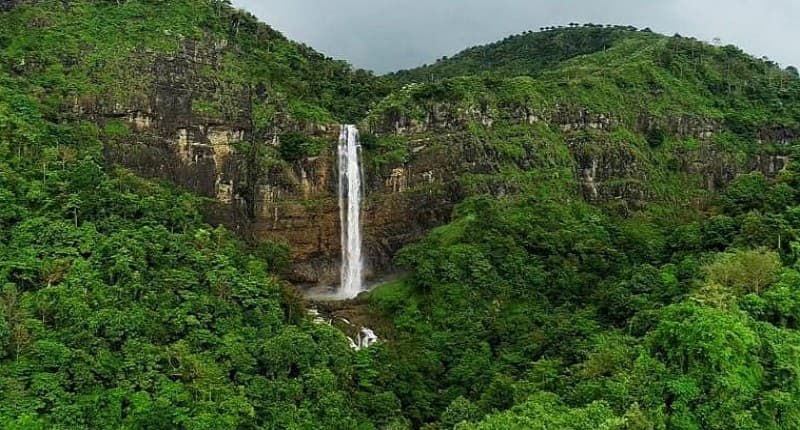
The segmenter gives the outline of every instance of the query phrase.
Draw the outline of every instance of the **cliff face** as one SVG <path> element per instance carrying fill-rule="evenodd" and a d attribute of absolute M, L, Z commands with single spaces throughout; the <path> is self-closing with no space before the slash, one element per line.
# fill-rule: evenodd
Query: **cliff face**
<path fill-rule="evenodd" d="M 307 118 L 292 114 L 290 105 L 276 89 L 260 82 L 243 82 L 230 75 L 231 66 L 226 59 L 234 52 L 226 38 L 207 38 L 202 40 L 182 40 L 177 51 L 164 52 L 143 48 L 121 53 L 126 56 L 125 66 L 119 73 L 126 78 L 125 84 L 114 81 L 112 91 L 101 89 L 63 97 L 58 104 L 58 111 L 69 120 L 87 120 L 96 124 L 105 143 L 104 152 L 108 163 L 124 166 L 145 177 L 164 179 L 217 203 L 209 206 L 208 220 L 225 224 L 243 237 L 255 241 L 274 240 L 291 245 L 293 262 L 289 278 L 295 282 L 332 284 L 338 281 L 340 245 L 335 154 L 339 125 L 326 122 L 324 118 Z M 417 185 L 408 173 L 416 164 L 403 170 L 368 175 L 364 233 L 370 270 L 384 271 L 398 247 L 421 236 L 424 231 L 447 220 L 452 203 L 438 193 L 408 192 Z M 295 134 L 324 143 L 318 155 L 287 161 L 280 156 L 281 136 Z M 44 65 L 25 59 L 14 64 L 15 72 L 21 75 L 36 75 Z M 264 110 L 273 111 L 268 118 L 264 118 Z M 0 7 L 13 6 L 6 1 Z"/>
<path fill-rule="evenodd" d="M 296 263 L 293 280 L 312 282 L 333 280 L 338 254 L 338 214 L 334 184 L 336 166 L 331 163 L 337 123 L 363 116 L 371 102 L 386 93 L 379 78 L 291 41 L 247 13 L 220 2 L 177 0 L 154 7 L 144 7 L 138 2 L 28 2 L 0 1 L 0 78 L 11 80 L 24 92 L 35 95 L 52 122 L 83 122 L 103 140 L 106 162 L 124 166 L 145 177 L 164 179 L 214 202 L 208 212 L 209 220 L 226 224 L 243 237 L 255 240 L 277 239 L 291 243 Z M 280 140 L 288 135 L 314 140 L 314 146 L 287 157 Z M 385 218 L 390 211 L 377 204 L 371 209 L 381 229 L 394 228 Z"/>
<path fill-rule="evenodd" d="M 261 133 L 253 126 L 248 89 L 226 89 L 226 84 L 201 73 L 204 67 L 219 68 L 217 51 L 186 44 L 181 54 L 172 56 L 149 54 L 141 63 L 140 74 L 154 77 L 154 84 L 138 94 L 137 100 L 125 104 L 112 100 L 84 98 L 69 108 L 78 116 L 93 120 L 104 130 L 110 130 L 114 124 L 123 124 L 128 131 L 120 135 L 106 134 L 105 154 L 109 163 L 125 166 L 145 177 L 165 179 L 193 192 L 215 200 L 208 215 L 210 220 L 223 223 L 244 237 L 257 241 L 272 240 L 290 244 L 293 262 L 289 278 L 298 283 L 331 284 L 338 282 L 340 254 L 339 212 L 337 195 L 338 177 L 335 153 L 339 126 L 296 122 L 286 118 L 275 122 L 273 132 Z M 403 245 L 418 238 L 431 227 L 447 221 L 452 205 L 459 199 L 440 187 L 435 171 L 443 166 L 438 158 L 420 154 L 411 162 L 388 170 L 367 172 L 364 214 L 364 233 L 368 273 L 386 271 L 395 252 Z M 281 136 L 290 131 L 325 143 L 320 155 L 284 162 L 274 153 L 281 145 Z M 206 116 L 197 108 L 205 100 L 217 100 L 230 109 L 225 117 Z M 240 146 L 247 141 L 267 154 L 258 157 Z"/>
<path fill-rule="evenodd" d="M 296 282 L 330 285 L 338 283 L 341 251 L 338 197 L 338 175 L 333 140 L 331 146 L 323 155 L 294 163 L 288 175 L 293 175 L 298 180 L 291 185 L 280 179 L 266 180 L 259 185 L 254 215 L 244 227 L 254 239 L 284 241 L 291 245 L 293 260 L 291 279 Z M 402 246 L 421 237 L 428 229 L 447 221 L 453 205 L 460 198 L 431 178 L 433 168 L 440 167 L 423 157 L 419 158 L 386 174 L 368 170 L 365 174 L 365 200 L 363 206 L 362 222 L 366 270 L 367 277 L 387 271 L 393 256 Z"/>
<path fill-rule="evenodd" d="M 219 72 L 223 69 L 218 59 L 225 46 L 225 42 L 209 46 L 185 42 L 180 53 L 171 55 L 148 53 L 140 55 L 141 61 L 134 72 L 153 79 L 140 89 L 137 98 L 126 102 L 101 97 L 78 99 L 72 109 L 75 114 L 95 120 L 101 129 L 106 130 L 106 156 L 109 162 L 129 167 L 141 175 L 169 180 L 200 195 L 217 199 L 223 202 L 232 202 L 234 197 L 234 184 L 240 179 L 234 145 L 252 135 L 249 88 L 237 88 L 212 76 L 206 69 Z M 205 115 L 200 108 L 206 100 L 214 100 L 228 107 L 224 115 Z M 127 131 L 121 136 L 108 133 L 109 125 L 122 123 Z"/>
<path fill-rule="evenodd" d="M 557 177 L 570 195 L 630 213 L 654 202 L 706 205 L 709 196 L 740 174 L 756 170 L 775 176 L 789 161 L 786 146 L 797 138 L 795 90 L 797 83 L 745 55 L 685 40 L 612 28 L 615 42 L 612 47 L 588 45 L 597 29 L 565 39 L 575 47 L 564 56 L 543 45 L 549 60 L 540 64 L 525 56 L 498 77 L 463 77 L 399 88 L 292 42 L 249 15 L 215 3 L 169 2 L 158 12 L 126 4 L 33 2 L 17 8 L 14 1 L 0 1 L 3 25 L 0 31 L 3 70 L 41 100 L 56 121 L 93 121 L 104 142 L 106 159 L 148 177 L 165 179 L 213 201 L 208 212 L 209 220 L 224 224 L 251 241 L 281 241 L 291 246 L 293 263 L 287 277 L 298 283 L 329 284 L 337 283 L 340 252 L 335 149 L 339 122 L 362 120 L 366 193 L 363 222 L 368 274 L 387 272 L 398 249 L 448 220 L 455 204 L 472 195 L 501 196 L 526 192 L 526 181 Z M 449 77 L 487 65 L 470 52 L 447 64 Z M 132 21 L 142 22 L 141 41 L 114 31 Z M 504 62 L 511 51 L 498 44 L 497 61 Z M 702 52 L 706 68 L 698 68 L 697 52 Z M 506 43 L 526 43 L 527 35 Z M 507 77 L 525 72 L 537 77 Z M 709 67 L 721 73 L 703 75 Z"/>
<path fill-rule="evenodd" d="M 418 120 L 384 111 L 362 124 L 364 135 L 365 194 L 363 232 L 368 277 L 391 269 L 391 259 L 402 246 L 420 238 L 428 229 L 447 222 L 454 205 L 470 194 L 487 193 L 497 196 L 521 191 L 498 175 L 506 168 L 531 172 L 553 163 L 569 169 L 577 193 L 598 204 L 620 203 L 626 213 L 663 198 L 653 186 L 663 174 L 688 177 L 693 190 L 717 191 L 740 173 L 756 170 L 775 176 L 789 161 L 779 149 L 795 136 L 790 128 L 762 130 L 759 137 L 762 150 L 744 155 L 715 143 L 725 128 L 718 120 L 689 115 L 660 118 L 642 115 L 630 124 L 610 112 L 598 113 L 587 109 L 561 106 L 551 109 L 535 106 L 511 109 L 438 103 L 430 105 L 427 117 Z M 280 163 L 255 164 L 251 154 L 237 148 L 251 138 L 257 147 L 275 150 L 282 145 L 280 133 L 255 136 L 247 108 L 248 94 L 242 92 L 227 95 L 230 104 L 238 104 L 239 116 L 223 122 L 196 114 L 195 100 L 222 96 L 214 91 L 214 84 L 195 80 L 194 60 L 170 60 L 157 65 L 162 81 L 145 105 L 95 114 L 99 123 L 123 120 L 133 133 L 123 138 L 109 138 L 106 152 L 109 162 L 122 164 L 145 176 L 164 178 L 218 202 L 208 216 L 255 241 L 279 241 L 291 245 L 292 265 L 287 277 L 296 283 L 332 285 L 339 281 L 340 237 L 336 151 L 338 125 L 280 124 L 281 130 L 290 130 L 324 142 L 324 148 L 318 155 Z M 619 130 L 630 130 L 642 140 L 656 130 L 671 140 L 691 142 L 693 146 L 651 147 L 645 142 L 631 142 L 617 137 Z M 383 160 L 387 148 L 369 146 L 373 139 L 397 138 L 403 157 Z M 497 148 L 497 140 L 513 141 L 521 139 L 539 144 L 521 143 L 522 152 L 510 158 Z M 472 189 L 464 178 L 482 176 L 497 178 Z M 541 153 L 564 149 L 564 159 Z"/>
<path fill-rule="evenodd" d="M 123 165 L 146 177 L 163 178 L 216 201 L 209 213 L 209 219 L 225 224 L 245 237 L 258 241 L 270 240 L 290 244 L 293 262 L 289 277 L 293 282 L 330 285 L 339 281 L 340 233 L 338 199 L 338 167 L 336 163 L 337 126 L 328 126 L 316 132 L 316 137 L 325 140 L 326 147 L 319 156 L 298 159 L 282 167 L 259 170 L 254 177 L 248 177 L 248 155 L 238 151 L 237 147 L 251 131 L 237 124 L 208 123 L 190 115 L 185 122 L 170 122 L 138 112 L 123 117 L 136 132 L 130 136 L 107 144 L 106 155 L 109 162 Z M 424 150 L 421 146 L 410 162 L 384 169 L 366 168 L 363 225 L 364 245 L 367 258 L 367 275 L 388 270 L 393 256 L 400 247 L 421 237 L 429 228 L 446 222 L 454 204 L 462 198 L 449 182 L 455 177 L 453 160 Z M 255 143 L 267 147 L 280 144 L 280 138 Z"/>
<path fill-rule="evenodd" d="M 718 119 L 689 114 L 656 117 L 645 112 L 633 120 L 617 117 L 614 112 L 594 112 L 584 107 L 559 105 L 548 107 L 535 105 L 520 107 L 486 106 L 440 102 L 426 105 L 424 114 L 419 120 L 390 108 L 371 117 L 370 128 L 373 133 L 415 136 L 452 136 L 471 127 L 478 127 L 488 131 L 527 128 L 534 131 L 538 126 L 554 134 L 546 135 L 533 131 L 526 139 L 546 139 L 554 146 L 565 145 L 569 152 L 569 161 L 583 198 L 596 202 L 621 201 L 637 206 L 660 198 L 648 185 L 661 179 L 656 176 L 664 170 L 671 174 L 689 175 L 694 181 L 695 188 L 711 192 L 718 191 L 740 174 L 759 171 L 768 176 L 775 176 L 789 163 L 788 146 L 799 135 L 793 127 L 770 127 L 759 130 L 746 142 L 747 148 L 731 148 L 723 143 L 730 133 L 724 123 Z M 478 161 L 488 173 L 496 173 L 503 162 L 490 152 Z M 523 170 L 535 168 L 535 157 L 529 147 L 514 166 Z M 516 137 L 503 133 L 506 139 Z"/>

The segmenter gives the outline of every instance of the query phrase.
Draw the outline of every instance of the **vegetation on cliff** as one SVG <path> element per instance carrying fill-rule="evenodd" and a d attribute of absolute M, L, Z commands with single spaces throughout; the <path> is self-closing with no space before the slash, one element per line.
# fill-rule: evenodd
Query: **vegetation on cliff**
<path fill-rule="evenodd" d="M 262 247 L 254 256 L 229 231 L 203 223 L 200 199 L 170 185 L 138 178 L 128 170 L 106 163 L 103 144 L 138 132 L 126 118 L 130 109 L 146 111 L 156 103 L 146 98 L 160 90 L 189 92 L 195 99 L 207 94 L 223 94 L 199 106 L 218 121 L 238 121 L 238 107 L 228 103 L 263 86 L 263 99 L 255 97 L 251 108 L 267 115 L 265 107 L 306 122 L 343 120 L 360 114 L 368 103 L 358 97 L 375 97 L 358 82 L 375 82 L 374 78 L 289 41 L 246 14 L 220 2 L 168 1 L 87 2 L 25 1 L 0 15 L 0 424 L 3 429 L 65 429 L 374 428 L 368 417 L 379 404 L 399 417 L 399 402 L 363 388 L 363 355 L 352 352 L 344 335 L 332 328 L 310 323 L 295 291 L 272 276 L 268 262 L 286 257 Z M 205 79 L 194 75 L 177 79 L 191 69 L 174 66 L 181 61 L 209 61 Z M 218 85 L 221 91 L 166 85 L 193 81 Z"/>
<path fill-rule="evenodd" d="M 800 208 L 797 155 L 800 79 L 768 61 L 756 59 L 733 47 L 718 47 L 680 36 L 668 37 L 627 28 L 574 27 L 512 37 L 394 77 L 410 83 L 383 100 L 364 122 L 375 134 L 378 154 L 409 153 L 422 138 L 428 147 L 454 148 L 461 144 L 474 167 L 457 176 L 461 194 L 469 196 L 454 212 L 452 222 L 431 232 L 425 240 L 405 248 L 396 259 L 413 274 L 405 280 L 380 287 L 369 296 L 373 307 L 393 321 L 392 342 L 383 373 L 385 386 L 399 396 L 405 413 L 415 424 L 431 423 L 430 428 L 486 429 L 589 428 L 630 429 L 788 429 L 800 426 L 797 326 L 793 323 L 800 278 L 797 250 L 798 230 L 792 214 Z M 392 158 L 378 155 L 372 158 L 392 166 Z"/>
<path fill-rule="evenodd" d="M 3 78 L 0 90 L 0 423 L 7 429 L 145 428 L 184 429 L 253 428 L 372 428 L 365 411 L 358 410 L 356 401 L 400 409 L 390 396 L 376 397 L 359 387 L 365 378 L 358 369 L 365 356 L 351 352 L 344 335 L 332 328 L 310 323 L 295 292 L 272 276 L 264 259 L 251 256 L 227 230 L 202 223 L 198 199 L 169 185 L 145 181 L 120 168 L 104 168 L 99 128 L 91 122 L 53 123 L 42 117 L 36 100 L 25 95 L 11 80 Z"/>
<path fill-rule="evenodd" d="M 20 1 L 0 13 L 0 423 L 11 429 L 89 428 L 496 429 L 800 429 L 800 164 L 796 163 L 800 91 L 798 76 L 735 49 L 623 27 L 576 26 L 520 35 L 417 69 L 378 79 L 290 41 L 224 1 Z M 203 222 L 200 199 L 167 183 L 143 179 L 107 160 L 107 144 L 139 135 L 132 112 L 144 112 L 173 127 L 198 116 L 213 124 L 243 123 L 249 135 L 234 148 L 251 156 L 246 170 L 265 170 L 321 153 L 329 142 L 308 130 L 334 122 L 362 120 L 367 171 L 377 173 L 403 167 L 417 156 L 446 160 L 445 167 L 399 192 L 461 200 L 450 221 L 400 252 L 396 260 L 410 275 L 382 286 L 363 298 L 380 320 L 382 343 L 354 352 L 340 331 L 309 321 L 301 298 L 272 274 L 287 255 L 279 246 L 248 247 L 226 230 Z"/>
<path fill-rule="evenodd" d="M 247 12 L 235 9 L 226 0 L 122 1 L 44 1 L 23 1 L 3 15 L 0 31 L 0 62 L 6 72 L 26 84 L 26 90 L 40 97 L 49 114 L 62 115 L 76 112 L 109 113 L 120 107 L 132 107 L 147 110 L 154 102 L 146 99 L 154 88 L 184 93 L 196 112 L 223 121 L 240 120 L 252 111 L 257 126 L 268 127 L 285 120 L 323 124 L 360 119 L 372 103 L 387 91 L 386 83 L 364 70 L 353 70 L 347 63 L 328 58 L 309 47 L 291 41 Z"/>

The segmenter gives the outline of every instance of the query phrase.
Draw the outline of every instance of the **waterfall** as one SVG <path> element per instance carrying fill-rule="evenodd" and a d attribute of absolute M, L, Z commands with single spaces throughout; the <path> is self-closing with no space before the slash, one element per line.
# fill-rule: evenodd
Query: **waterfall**
<path fill-rule="evenodd" d="M 342 125 L 338 147 L 339 177 L 339 189 L 338 193 L 340 212 L 342 259 L 341 268 L 341 283 L 338 295 L 348 298 L 356 297 L 362 290 L 362 274 L 363 268 L 361 234 L 361 207 L 362 191 L 360 153 L 360 147 L 358 129 L 352 125 Z"/>
<path fill-rule="evenodd" d="M 368 348 L 377 343 L 379 339 L 378 338 L 374 331 L 368 328 L 362 327 L 355 339 L 348 337 L 349 344 L 352 349 L 359 350 L 363 349 Z"/>
<path fill-rule="evenodd" d="M 317 308 L 309 308 L 307 313 L 315 324 L 331 326 L 338 328 L 346 333 L 351 333 L 351 329 L 356 328 L 349 320 L 340 316 L 330 315 L 323 315 Z M 361 327 L 359 331 L 355 334 L 355 337 L 347 336 L 348 341 L 351 348 L 357 350 L 368 348 L 377 343 L 379 339 L 372 329 L 365 327 Z"/>
<path fill-rule="evenodd" d="M 360 333 L 358 337 L 358 343 L 359 349 L 367 348 L 371 346 L 377 342 L 378 338 L 374 332 L 374 331 L 368 328 L 362 327 Z"/>

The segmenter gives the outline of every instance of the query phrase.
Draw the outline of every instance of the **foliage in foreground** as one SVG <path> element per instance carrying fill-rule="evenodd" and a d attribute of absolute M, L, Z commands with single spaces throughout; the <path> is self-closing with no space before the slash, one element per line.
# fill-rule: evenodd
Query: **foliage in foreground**
<path fill-rule="evenodd" d="M 360 388 L 358 363 L 369 359 L 352 353 L 344 336 L 332 328 L 307 323 L 302 305 L 290 290 L 269 275 L 264 260 L 250 256 L 228 232 L 202 223 L 197 199 L 166 185 L 141 180 L 124 170 L 104 169 L 97 127 L 89 123 L 57 124 L 44 120 L 33 101 L 6 79 L 0 87 L 0 421 L 5 429 L 40 429 L 116 428 L 120 429 L 315 428 L 374 428 L 365 415 L 383 407 L 390 416 L 399 407 L 392 397 Z M 359 411 L 361 401 L 372 409 Z"/>
<path fill-rule="evenodd" d="M 784 188 L 797 189 L 798 164 L 794 164 L 780 177 L 744 200 L 740 189 L 752 176 L 741 176 L 721 197 L 717 215 L 693 223 L 668 226 L 657 219 L 622 219 L 582 202 L 565 203 L 548 197 L 558 185 L 539 182 L 539 192 L 531 196 L 499 199 L 477 197 L 461 205 L 452 224 L 435 230 L 427 239 L 403 251 L 399 261 L 414 269 L 412 277 L 373 292 L 373 306 L 391 316 L 395 328 L 391 367 L 383 382 L 400 397 L 406 414 L 415 422 L 437 422 L 428 428 L 496 429 L 562 428 L 657 429 L 788 429 L 800 426 L 800 335 L 800 269 L 795 218 L 800 206 L 796 192 L 779 206 L 770 205 L 762 197 Z"/>

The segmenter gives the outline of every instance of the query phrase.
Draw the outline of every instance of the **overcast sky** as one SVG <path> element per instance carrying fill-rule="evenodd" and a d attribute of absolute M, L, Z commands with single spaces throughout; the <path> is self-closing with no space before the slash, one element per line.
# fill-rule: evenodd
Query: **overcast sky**
<path fill-rule="evenodd" d="M 757 56 L 767 56 L 785 66 L 791 64 L 800 65 L 800 0 L 428 0 L 233 0 L 234 5 L 248 10 L 292 39 L 301 41 L 330 56 L 346 60 L 355 65 L 382 73 L 429 63 L 442 56 L 451 55 L 467 47 L 501 39 L 507 35 L 550 25 L 564 25 L 571 22 L 633 25 L 641 28 L 649 27 L 658 32 L 669 34 L 679 33 L 709 41 L 718 36 L 725 44 L 732 43 Z"/>

